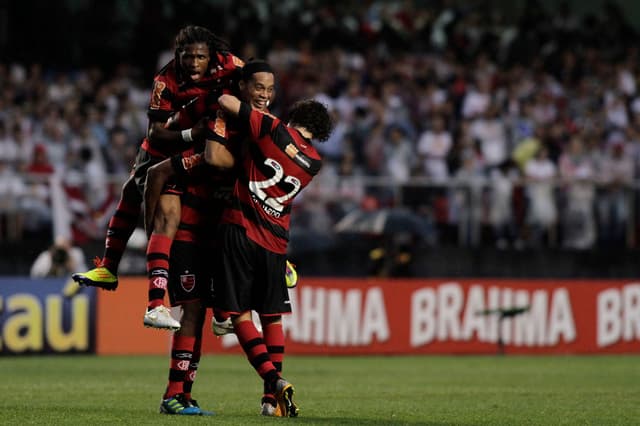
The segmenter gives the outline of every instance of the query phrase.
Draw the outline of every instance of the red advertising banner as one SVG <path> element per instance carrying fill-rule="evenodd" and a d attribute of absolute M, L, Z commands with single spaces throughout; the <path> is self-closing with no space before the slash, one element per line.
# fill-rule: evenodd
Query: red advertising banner
<path fill-rule="evenodd" d="M 501 351 L 514 354 L 640 353 L 640 283 L 621 280 L 523 280 L 501 279 L 408 279 L 404 280 L 303 278 L 298 287 L 290 292 L 294 313 L 284 318 L 288 354 L 491 354 Z M 167 353 L 170 333 L 142 328 L 142 318 L 146 297 L 146 282 L 142 279 L 124 279 L 115 293 L 98 292 L 97 353 Z M 238 352 L 237 339 L 232 335 L 216 338 L 211 334 L 207 321 L 203 349 L 207 352 Z"/>

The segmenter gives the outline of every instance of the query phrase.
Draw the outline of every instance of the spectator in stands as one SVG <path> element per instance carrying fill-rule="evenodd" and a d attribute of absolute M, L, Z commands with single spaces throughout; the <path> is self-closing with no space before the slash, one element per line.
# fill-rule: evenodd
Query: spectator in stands
<path fill-rule="evenodd" d="M 562 220 L 563 247 L 573 249 L 588 249 L 592 247 L 596 239 L 596 232 L 594 210 L 595 188 L 596 169 L 581 134 L 572 136 L 566 151 L 559 158 L 559 173 L 565 185 L 566 204 Z"/>
<path fill-rule="evenodd" d="M 526 193 L 528 202 L 526 223 L 529 227 L 529 244 L 535 247 L 540 247 L 545 240 L 548 246 L 553 246 L 556 240 L 557 210 L 557 203 L 555 197 L 557 166 L 550 160 L 548 150 L 545 146 L 541 146 L 534 157 L 525 163 L 524 170 Z"/>
<path fill-rule="evenodd" d="M 409 178 L 415 165 L 415 158 L 413 142 L 409 138 L 405 129 L 397 125 L 391 125 L 387 131 L 387 137 L 384 147 L 384 174 L 389 177 L 396 183 L 405 183 Z"/>
<path fill-rule="evenodd" d="M 596 201 L 599 238 L 599 243 L 604 247 L 624 247 L 626 243 L 626 233 L 631 211 L 631 187 L 633 183 L 634 173 L 633 157 L 627 155 L 626 144 L 623 135 L 616 132 L 605 147 L 605 153 L 599 166 L 599 182 L 600 186 Z"/>
<path fill-rule="evenodd" d="M 27 194 L 27 188 L 22 175 L 17 172 L 8 159 L 0 156 L 0 240 L 17 240 L 21 239 L 24 220 L 22 208 L 23 199 Z"/>
<path fill-rule="evenodd" d="M 499 166 L 509 159 L 510 151 L 506 131 L 506 127 L 504 122 L 499 115 L 499 110 L 496 104 L 490 104 L 478 118 L 472 120 L 470 131 L 473 138 L 478 140 L 480 144 L 480 148 L 486 165 L 488 169 Z"/>
<path fill-rule="evenodd" d="M 422 133 L 418 140 L 417 149 L 417 153 L 422 161 L 422 167 L 421 174 L 438 182 L 445 182 L 449 176 L 448 157 L 453 144 L 453 140 L 451 134 L 447 129 L 444 117 L 439 114 L 435 114 L 432 119 L 432 123 L 431 128 Z"/>

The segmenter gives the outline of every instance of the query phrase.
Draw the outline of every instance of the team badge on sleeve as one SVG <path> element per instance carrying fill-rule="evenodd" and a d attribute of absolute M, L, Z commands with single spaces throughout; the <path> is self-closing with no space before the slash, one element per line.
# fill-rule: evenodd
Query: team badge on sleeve
<path fill-rule="evenodd" d="M 156 80 L 154 83 L 153 91 L 152 91 L 150 107 L 152 109 L 159 109 L 161 104 L 162 93 L 166 87 L 166 83 L 162 81 Z"/>

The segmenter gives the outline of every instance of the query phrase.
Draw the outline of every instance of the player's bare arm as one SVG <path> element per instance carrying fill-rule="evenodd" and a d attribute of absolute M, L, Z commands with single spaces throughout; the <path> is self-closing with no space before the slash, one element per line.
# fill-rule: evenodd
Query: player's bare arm
<path fill-rule="evenodd" d="M 201 118 L 194 126 L 188 129 L 180 130 L 175 130 L 171 128 L 174 126 L 167 126 L 167 123 L 155 122 L 151 123 L 148 130 L 148 137 L 151 142 L 155 144 L 172 143 L 181 142 L 189 144 L 194 141 L 203 140 L 206 132 L 206 118 Z"/>
<path fill-rule="evenodd" d="M 236 116 L 239 115 L 241 105 L 241 101 L 235 96 L 228 94 L 222 94 L 218 99 L 218 104 L 222 107 L 224 111 Z"/>

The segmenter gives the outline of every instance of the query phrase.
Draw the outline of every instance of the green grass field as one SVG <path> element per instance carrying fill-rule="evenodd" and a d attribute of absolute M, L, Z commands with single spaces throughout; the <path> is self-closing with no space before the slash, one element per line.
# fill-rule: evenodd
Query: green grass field
<path fill-rule="evenodd" d="M 263 384 L 242 355 L 210 355 L 203 358 L 193 393 L 203 408 L 216 410 L 216 417 L 167 416 L 158 414 L 159 401 L 166 383 L 168 359 L 160 356 L 104 357 L 83 356 L 17 357 L 0 358 L 0 424 L 14 425 L 115 424 L 147 425 L 184 424 L 249 425 L 287 422 L 310 425 L 640 425 L 640 356 L 473 356 L 329 357 L 291 356 L 285 359 L 285 375 L 296 387 L 296 398 L 301 408 L 300 416 L 294 419 L 264 418 L 257 413 Z"/>

